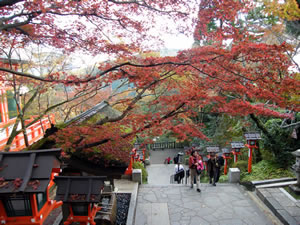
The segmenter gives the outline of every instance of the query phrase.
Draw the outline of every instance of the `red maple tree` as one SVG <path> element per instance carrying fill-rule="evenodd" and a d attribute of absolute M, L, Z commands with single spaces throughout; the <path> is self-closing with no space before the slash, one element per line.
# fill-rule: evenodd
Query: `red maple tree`
<path fill-rule="evenodd" d="M 162 0 L 150 1 L 118 1 L 114 0 L 98 1 L 37 1 L 24 1 L 16 0 L 1 3 L 0 10 L 4 22 L 0 27 L 3 35 L 1 43 L 3 47 L 7 45 L 25 46 L 37 41 L 70 53 L 78 50 L 92 54 L 107 54 L 116 59 L 99 65 L 99 72 L 95 75 L 88 74 L 83 77 L 76 77 L 72 74 L 53 74 L 43 77 L 2 68 L 0 70 L 8 73 L 42 82 L 52 82 L 81 87 L 88 85 L 110 84 L 116 80 L 125 79 L 132 85 L 134 94 L 121 98 L 116 98 L 110 103 L 122 113 L 116 118 L 102 118 L 93 125 L 67 128 L 58 132 L 56 141 L 68 152 L 84 153 L 98 152 L 101 157 L 127 160 L 128 152 L 123 151 L 136 134 L 158 136 L 169 129 L 178 134 L 178 139 L 185 139 L 191 136 L 206 138 L 201 131 L 202 124 L 192 123 L 189 118 L 195 116 L 197 108 L 210 106 L 212 112 L 243 116 L 251 114 L 280 117 L 290 116 L 279 112 L 280 107 L 299 111 L 299 105 L 293 96 L 299 93 L 300 82 L 296 78 L 296 73 L 290 71 L 292 63 L 285 53 L 293 50 L 288 44 L 274 45 L 258 42 L 259 38 L 250 28 L 239 24 L 242 15 L 254 6 L 247 1 L 223 1 L 209 0 L 201 1 L 200 5 L 193 5 L 187 1 Z M 182 51 L 175 57 L 136 56 L 147 44 L 155 40 L 149 33 L 158 15 L 163 15 L 180 21 L 183 26 L 193 28 L 193 24 L 188 24 L 187 15 L 194 13 L 197 8 L 199 14 L 193 21 L 196 25 L 194 30 L 186 29 L 186 32 L 194 32 L 194 39 L 199 44 L 190 49 Z M 62 18 L 66 18 L 69 23 L 61 22 Z M 91 27 L 86 26 L 86 22 L 92 23 Z M 115 41 L 118 37 L 122 41 Z"/>

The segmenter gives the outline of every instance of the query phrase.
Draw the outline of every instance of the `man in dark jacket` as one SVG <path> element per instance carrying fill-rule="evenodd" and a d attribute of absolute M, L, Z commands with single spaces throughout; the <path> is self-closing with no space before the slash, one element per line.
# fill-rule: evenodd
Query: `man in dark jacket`
<path fill-rule="evenodd" d="M 213 186 L 216 186 L 216 182 L 218 182 L 220 175 L 220 170 L 222 163 L 222 162 L 221 158 L 223 159 L 221 155 L 221 157 L 216 157 L 216 155 L 211 155 L 207 163 L 208 173 L 210 180 L 210 184 L 212 183 Z"/>

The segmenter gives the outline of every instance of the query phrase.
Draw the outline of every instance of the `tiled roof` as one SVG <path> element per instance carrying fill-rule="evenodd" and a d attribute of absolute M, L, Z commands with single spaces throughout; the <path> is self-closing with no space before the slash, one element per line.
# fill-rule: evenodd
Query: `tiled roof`
<path fill-rule="evenodd" d="M 259 132 L 248 132 L 244 134 L 244 135 L 247 141 L 248 140 L 256 140 L 261 139 L 261 136 Z"/>
<path fill-rule="evenodd" d="M 206 149 L 208 153 L 213 152 L 217 152 L 215 153 L 219 152 L 220 149 L 219 146 L 207 146 Z"/>
<path fill-rule="evenodd" d="M 222 148 L 222 152 L 225 153 L 231 153 L 231 150 L 228 148 Z"/>
<path fill-rule="evenodd" d="M 231 142 L 231 148 L 244 148 L 244 143 L 240 142 Z"/>
<path fill-rule="evenodd" d="M 104 176 L 57 176 L 54 180 L 57 185 L 56 200 L 60 200 L 64 202 L 99 202 L 104 185 L 104 182 L 107 178 Z"/>
<path fill-rule="evenodd" d="M 19 192 L 24 192 L 39 193 L 45 191 L 49 183 L 49 179 L 51 175 L 53 168 L 60 168 L 60 163 L 58 159 L 60 155 L 61 149 L 52 149 L 48 150 L 25 151 L 19 152 L 0 152 L 0 194 L 14 193 Z"/>

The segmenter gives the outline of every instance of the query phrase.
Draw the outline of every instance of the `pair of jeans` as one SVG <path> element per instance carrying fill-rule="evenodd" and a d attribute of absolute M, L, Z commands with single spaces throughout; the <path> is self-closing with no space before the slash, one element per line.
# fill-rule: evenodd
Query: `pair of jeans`
<path fill-rule="evenodd" d="M 194 180 L 196 177 L 196 185 L 198 190 L 199 186 L 199 175 L 197 173 L 196 169 L 190 168 L 190 173 L 191 179 L 190 177 L 191 181 L 191 187 L 193 187 Z"/>
<path fill-rule="evenodd" d="M 210 183 L 211 183 L 215 184 L 216 183 L 218 179 L 218 175 L 217 171 L 214 171 L 214 172 L 210 174 Z"/>

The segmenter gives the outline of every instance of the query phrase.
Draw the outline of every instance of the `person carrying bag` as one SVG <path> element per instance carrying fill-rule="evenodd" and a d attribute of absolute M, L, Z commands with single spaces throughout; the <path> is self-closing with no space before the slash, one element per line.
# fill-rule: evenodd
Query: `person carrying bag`
<path fill-rule="evenodd" d="M 200 192 L 201 192 L 200 188 L 199 187 L 199 176 L 197 174 L 197 168 L 199 164 L 200 157 L 198 155 L 196 151 L 192 150 L 191 153 L 191 155 L 189 159 L 189 165 L 191 180 L 191 188 L 193 188 L 194 179 L 196 179 L 197 191 Z M 203 164 L 202 165 L 203 167 Z"/>

